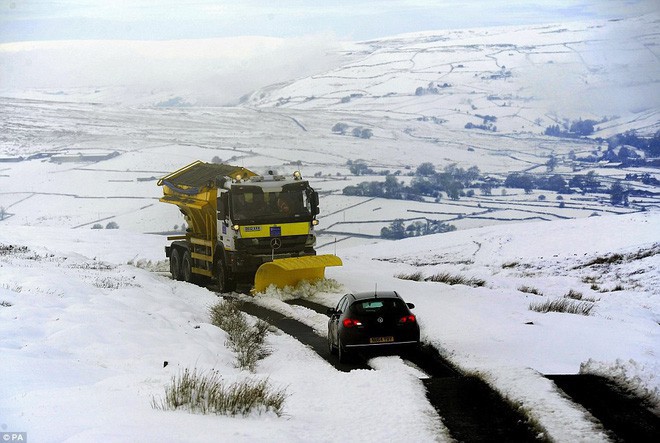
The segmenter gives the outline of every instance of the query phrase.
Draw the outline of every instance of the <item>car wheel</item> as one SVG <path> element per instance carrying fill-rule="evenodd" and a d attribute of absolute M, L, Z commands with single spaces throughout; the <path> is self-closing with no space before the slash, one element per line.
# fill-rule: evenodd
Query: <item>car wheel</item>
<path fill-rule="evenodd" d="M 177 280 L 182 280 L 181 266 L 181 262 L 179 250 L 174 247 L 171 252 L 170 259 L 170 270 L 172 277 L 172 279 Z"/>
<path fill-rule="evenodd" d="M 338 357 L 340 363 L 347 363 L 348 361 L 349 356 L 341 342 L 341 338 L 338 338 L 338 343 L 337 347 Z"/>
<path fill-rule="evenodd" d="M 336 355 L 337 353 L 337 349 L 332 343 L 330 331 L 328 331 L 327 339 L 328 343 L 328 348 L 331 355 Z"/>

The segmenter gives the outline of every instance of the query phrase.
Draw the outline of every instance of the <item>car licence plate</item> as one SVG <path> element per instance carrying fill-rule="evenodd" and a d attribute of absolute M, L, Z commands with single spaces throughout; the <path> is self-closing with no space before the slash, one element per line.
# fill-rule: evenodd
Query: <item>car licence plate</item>
<path fill-rule="evenodd" d="M 387 343 L 395 341 L 393 336 L 387 336 L 385 337 L 371 337 L 369 340 L 370 343 Z"/>

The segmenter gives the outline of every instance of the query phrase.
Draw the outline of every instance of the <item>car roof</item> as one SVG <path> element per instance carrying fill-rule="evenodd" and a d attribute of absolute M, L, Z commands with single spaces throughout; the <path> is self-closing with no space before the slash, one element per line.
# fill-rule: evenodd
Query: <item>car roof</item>
<path fill-rule="evenodd" d="M 350 295 L 354 301 L 361 300 L 378 298 L 389 299 L 402 299 L 396 291 L 368 291 L 370 292 L 351 293 Z"/>

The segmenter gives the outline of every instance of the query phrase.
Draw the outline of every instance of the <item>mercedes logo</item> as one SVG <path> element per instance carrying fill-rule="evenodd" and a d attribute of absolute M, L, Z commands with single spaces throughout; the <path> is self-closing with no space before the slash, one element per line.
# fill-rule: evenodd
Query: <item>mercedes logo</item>
<path fill-rule="evenodd" d="M 274 249 L 278 249 L 282 246 L 282 242 L 280 238 L 272 238 L 270 242 L 271 248 Z"/>
<path fill-rule="evenodd" d="M 383 323 L 384 319 L 382 317 L 378 317 L 377 320 L 378 323 Z"/>

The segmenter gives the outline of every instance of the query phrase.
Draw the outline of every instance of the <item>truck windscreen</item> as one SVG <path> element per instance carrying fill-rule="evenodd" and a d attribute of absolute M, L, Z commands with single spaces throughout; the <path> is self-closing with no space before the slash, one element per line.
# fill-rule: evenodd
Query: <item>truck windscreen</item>
<path fill-rule="evenodd" d="M 234 222 L 240 224 L 281 223 L 312 220 L 311 209 L 311 204 L 308 200 L 305 192 L 306 186 L 302 183 L 286 184 L 280 188 L 271 189 L 248 185 L 232 187 L 231 200 L 231 215 Z"/>

